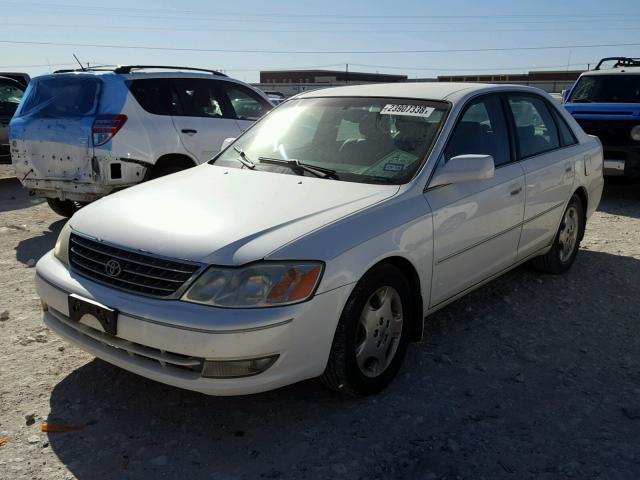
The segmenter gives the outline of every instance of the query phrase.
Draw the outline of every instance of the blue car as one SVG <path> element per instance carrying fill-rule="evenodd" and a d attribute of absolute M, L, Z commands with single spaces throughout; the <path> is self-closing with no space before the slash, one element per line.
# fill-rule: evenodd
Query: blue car
<path fill-rule="evenodd" d="M 604 155 L 604 174 L 622 176 L 636 179 L 640 179 L 640 58 L 609 57 L 601 60 L 593 71 L 584 72 L 572 88 L 564 95 L 565 107 L 570 112 L 586 133 L 597 136 L 603 145 Z M 603 63 L 615 61 L 612 68 L 602 69 Z"/>

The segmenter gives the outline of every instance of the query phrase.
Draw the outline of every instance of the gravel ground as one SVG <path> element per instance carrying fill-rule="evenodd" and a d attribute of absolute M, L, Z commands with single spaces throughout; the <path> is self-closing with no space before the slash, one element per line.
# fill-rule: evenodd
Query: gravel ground
<path fill-rule="evenodd" d="M 96 359 L 59 339 L 43 326 L 30 265 L 53 246 L 63 221 L 37 199 L 29 198 L 16 181 L 0 172 L 0 444 L 0 479 L 146 479 L 169 478 L 210 479 L 324 479 L 328 478 L 405 479 L 640 479 L 640 243 L 640 186 L 608 183 L 599 211 L 592 218 L 576 264 L 566 276 L 542 276 L 522 266 L 430 317 L 426 342 L 411 347 L 399 377 L 383 394 L 368 398 L 352 399 L 326 391 L 314 380 L 268 393 L 245 397 L 219 398 L 183 391 L 138 377 Z M 41 433 L 43 422 L 84 425 L 82 430 L 65 433 Z"/>

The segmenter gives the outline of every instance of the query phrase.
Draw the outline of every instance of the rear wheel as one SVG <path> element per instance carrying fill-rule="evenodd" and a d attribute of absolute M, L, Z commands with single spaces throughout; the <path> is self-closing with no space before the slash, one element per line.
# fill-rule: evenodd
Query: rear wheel
<path fill-rule="evenodd" d="M 62 200 L 54 198 L 47 198 L 47 202 L 50 208 L 56 213 L 61 216 L 69 218 L 77 211 L 79 207 L 74 201 L 68 200 Z"/>
<path fill-rule="evenodd" d="M 564 273 L 572 266 L 578 253 L 580 242 L 583 236 L 585 227 L 584 220 L 584 207 L 581 200 L 577 195 L 573 195 L 565 211 L 553 244 L 550 250 L 544 255 L 536 258 L 532 260 L 533 266 L 537 269 L 544 272 L 556 274 Z"/>
<path fill-rule="evenodd" d="M 396 375 L 402 363 L 406 351 L 414 313 L 412 308 L 410 284 L 397 268 L 388 264 L 383 264 L 373 268 L 362 278 L 352 293 L 344 309 L 337 327 L 328 363 L 321 380 L 328 388 L 356 395 L 366 395 L 378 392 L 391 382 Z"/>

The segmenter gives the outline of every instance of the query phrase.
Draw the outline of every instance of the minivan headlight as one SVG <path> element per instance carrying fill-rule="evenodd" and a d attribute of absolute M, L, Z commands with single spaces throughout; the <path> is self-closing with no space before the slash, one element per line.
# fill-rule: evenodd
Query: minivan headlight
<path fill-rule="evenodd" d="M 54 249 L 54 256 L 63 263 L 68 265 L 69 261 L 69 241 L 71 232 L 71 228 L 68 220 L 63 227 L 56 241 Z"/>
<path fill-rule="evenodd" d="M 190 302 L 228 308 L 258 308 L 284 305 L 301 302 L 308 299 L 314 294 L 322 274 L 323 264 L 319 262 L 261 262 L 237 268 L 210 267 L 196 280 L 183 296 L 182 300 Z"/>

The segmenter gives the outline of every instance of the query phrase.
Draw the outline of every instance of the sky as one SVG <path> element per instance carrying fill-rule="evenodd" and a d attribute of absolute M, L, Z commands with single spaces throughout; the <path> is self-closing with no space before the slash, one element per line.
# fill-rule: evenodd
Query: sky
<path fill-rule="evenodd" d="M 0 0 L 0 71 L 22 71 L 33 76 L 57 69 L 75 67 L 74 53 L 84 64 L 154 64 L 189 66 L 222 70 L 230 76 L 249 82 L 258 82 L 260 69 L 320 68 L 356 71 L 405 74 L 412 78 L 426 78 L 440 75 L 470 73 L 517 73 L 532 70 L 585 69 L 604 56 L 640 56 L 640 0 L 367 0 L 330 0 L 307 2 L 300 0 L 239 0 L 223 2 L 208 0 L 173 1 L 167 0 L 86 0 L 22 1 Z"/>

